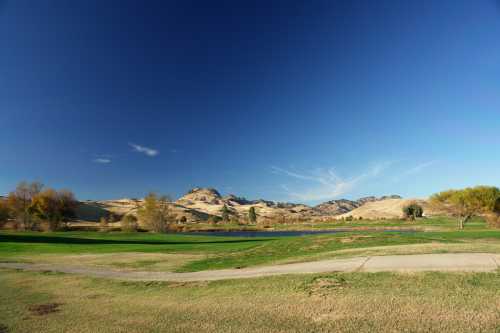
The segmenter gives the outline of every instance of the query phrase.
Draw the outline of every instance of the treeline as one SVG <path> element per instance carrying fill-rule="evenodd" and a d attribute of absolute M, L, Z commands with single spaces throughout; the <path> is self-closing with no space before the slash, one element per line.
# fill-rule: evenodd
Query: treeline
<path fill-rule="evenodd" d="M 69 190 L 64 189 L 60 190 L 49 188 L 38 182 L 22 182 L 17 185 L 16 189 L 8 194 L 7 198 L 0 200 L 0 227 L 10 219 L 13 223 L 15 229 L 22 230 L 40 230 L 43 224 L 49 230 L 54 231 L 63 228 L 69 220 L 75 217 L 75 213 L 78 203 L 73 193 Z"/>

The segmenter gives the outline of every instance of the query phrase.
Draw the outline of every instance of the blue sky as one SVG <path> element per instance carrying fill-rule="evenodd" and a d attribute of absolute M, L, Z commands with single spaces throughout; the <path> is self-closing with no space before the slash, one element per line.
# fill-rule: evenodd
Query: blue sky
<path fill-rule="evenodd" d="M 366 195 L 400 194 L 406 197 L 423 197 L 443 189 L 480 184 L 500 185 L 500 5 L 494 1 L 329 1 L 147 1 L 48 1 L 0 0 L 0 193 L 7 193 L 21 180 L 38 180 L 56 188 L 71 188 L 81 200 L 144 196 L 149 190 L 179 196 L 194 186 L 208 186 L 251 198 L 313 203 L 341 197 L 354 198 Z"/>

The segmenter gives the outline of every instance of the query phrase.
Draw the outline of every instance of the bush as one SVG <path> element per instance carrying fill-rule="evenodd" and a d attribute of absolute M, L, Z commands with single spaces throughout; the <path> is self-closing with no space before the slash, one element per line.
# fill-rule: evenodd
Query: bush
<path fill-rule="evenodd" d="M 405 206 L 404 206 L 402 210 L 405 218 L 412 220 L 414 220 L 423 216 L 423 207 L 417 203 L 416 202 L 412 202 Z"/>
<path fill-rule="evenodd" d="M 214 215 L 212 216 L 210 216 L 208 220 L 208 223 L 212 224 L 216 224 L 221 221 L 222 221 L 222 218 L 218 216 Z"/>
<path fill-rule="evenodd" d="M 347 222 L 353 221 L 353 216 L 347 216 L 345 219 L 345 221 L 349 221 Z"/>
<path fill-rule="evenodd" d="M 121 230 L 125 232 L 136 232 L 138 229 L 138 218 L 133 215 L 126 215 L 122 218 L 121 223 Z"/>

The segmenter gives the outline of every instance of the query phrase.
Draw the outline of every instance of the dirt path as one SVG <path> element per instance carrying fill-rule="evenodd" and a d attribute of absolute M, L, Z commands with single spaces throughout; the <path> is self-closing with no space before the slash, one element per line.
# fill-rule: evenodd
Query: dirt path
<path fill-rule="evenodd" d="M 250 268 L 204 271 L 184 273 L 139 271 L 133 272 L 108 269 L 57 264 L 2 263 L 0 263 L 0 268 L 17 269 L 32 271 L 49 271 L 84 275 L 89 276 L 124 280 L 147 281 L 174 281 L 178 282 L 201 281 L 248 278 L 287 274 L 321 273 L 330 272 L 375 272 L 386 271 L 405 272 L 428 271 L 466 271 L 483 272 L 494 271 L 500 267 L 500 254 L 478 253 L 459 253 L 455 254 L 430 254 L 360 257 L 345 259 L 338 259 Z"/>

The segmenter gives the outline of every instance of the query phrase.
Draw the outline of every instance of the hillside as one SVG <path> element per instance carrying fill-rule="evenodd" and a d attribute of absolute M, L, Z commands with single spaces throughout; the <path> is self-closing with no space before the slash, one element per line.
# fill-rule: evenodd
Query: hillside
<path fill-rule="evenodd" d="M 285 219 L 289 220 L 306 219 L 322 220 L 351 213 L 354 217 L 362 216 L 369 219 L 371 215 L 375 218 L 383 217 L 388 218 L 399 216 L 403 200 L 400 196 L 368 197 L 353 200 L 341 199 L 328 201 L 312 207 L 304 204 L 284 203 L 270 201 L 261 199 L 255 200 L 250 200 L 233 195 L 223 196 L 214 188 L 194 188 L 177 200 L 169 204 L 171 211 L 180 219 L 185 216 L 187 222 L 193 223 L 206 221 L 215 216 L 221 216 L 221 212 L 224 206 L 228 208 L 234 218 L 246 218 L 251 207 L 255 208 L 259 220 L 272 219 Z M 102 217 L 106 217 L 112 214 L 116 220 L 127 214 L 135 215 L 138 209 L 143 203 L 143 199 L 116 199 L 118 200 L 85 201 L 81 202 L 77 210 L 78 219 L 86 221 L 98 221 Z"/>
<path fill-rule="evenodd" d="M 349 212 L 339 215 L 335 218 L 345 218 L 351 216 L 355 218 L 372 219 L 377 219 L 384 218 L 389 219 L 393 218 L 396 219 L 402 217 L 402 208 L 411 202 L 416 202 L 424 208 L 424 215 L 433 215 L 434 213 L 425 200 L 419 199 L 412 199 L 391 198 L 367 202 L 354 209 Z"/>

